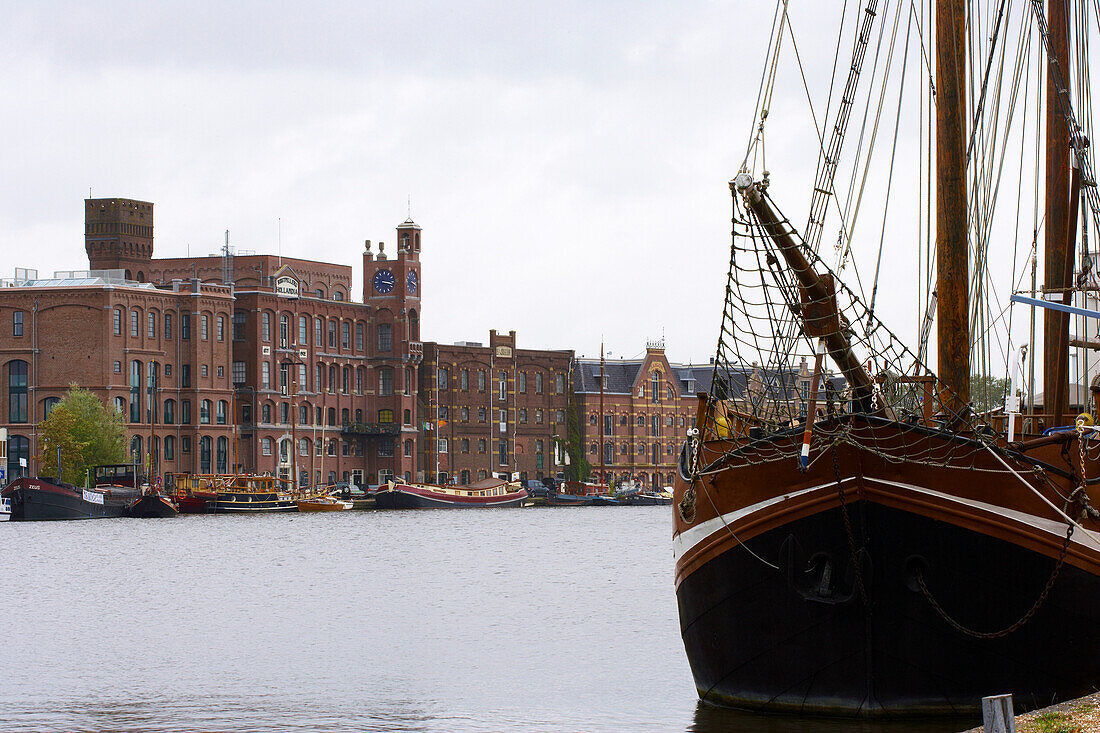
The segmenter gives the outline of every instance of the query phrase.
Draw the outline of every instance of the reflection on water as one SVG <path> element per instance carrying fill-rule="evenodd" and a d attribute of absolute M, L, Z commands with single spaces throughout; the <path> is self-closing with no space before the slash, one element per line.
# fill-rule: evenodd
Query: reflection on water
<path fill-rule="evenodd" d="M 7 552 L 0 568 L 0 731 L 7 733 L 72 733 L 426 731 L 567 733 L 700 731 L 794 731 L 928 733 L 967 727 L 891 727 L 762 717 L 699 705 L 679 634 L 673 585 L 669 507 L 593 508 L 352 513 L 257 516 L 194 516 L 171 519 L 0 524 L 0 542 Z"/>
<path fill-rule="evenodd" d="M 794 718 L 787 716 L 769 716 L 722 708 L 698 702 L 696 706 L 694 721 L 688 729 L 689 733 L 956 733 L 981 723 L 971 718 L 914 720 L 906 721 L 855 721 L 820 718 Z"/>

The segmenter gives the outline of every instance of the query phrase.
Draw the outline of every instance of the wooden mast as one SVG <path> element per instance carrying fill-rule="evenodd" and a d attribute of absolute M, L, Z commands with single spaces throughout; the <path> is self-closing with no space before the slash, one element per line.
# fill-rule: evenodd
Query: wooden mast
<path fill-rule="evenodd" d="M 1046 195 L 1045 208 L 1044 284 L 1046 290 L 1060 290 L 1070 286 L 1066 274 L 1067 268 L 1072 268 L 1072 256 L 1068 253 L 1069 231 L 1069 131 L 1062 110 L 1059 92 L 1052 70 L 1056 64 L 1064 83 L 1068 85 L 1069 56 L 1067 0 L 1048 0 L 1047 7 L 1049 39 L 1054 58 L 1048 60 L 1048 72 L 1046 81 L 1045 156 Z M 1063 425 L 1068 399 L 1068 340 L 1069 314 L 1044 308 L 1043 396 L 1044 412 L 1053 416 L 1052 425 Z"/>
<path fill-rule="evenodd" d="M 942 406 L 950 416 L 960 417 L 966 414 L 970 391 L 970 344 L 968 294 L 968 223 L 966 165 L 966 102 L 965 91 L 966 19 L 965 3 L 960 0 L 936 0 L 936 159 L 937 318 L 938 374 L 942 387 L 940 397 Z"/>

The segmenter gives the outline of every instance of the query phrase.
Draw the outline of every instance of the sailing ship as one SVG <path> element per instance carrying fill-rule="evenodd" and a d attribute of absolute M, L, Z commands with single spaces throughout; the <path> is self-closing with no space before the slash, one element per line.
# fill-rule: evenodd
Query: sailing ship
<path fill-rule="evenodd" d="M 1069 313 L 1096 318 L 1095 310 L 1075 306 L 1096 290 L 1087 224 L 1095 237 L 1100 214 L 1087 137 L 1090 127 L 1087 61 L 1069 58 L 1069 47 L 1084 50 L 1091 5 L 1035 0 L 1014 9 L 994 2 L 967 16 L 965 1 L 937 0 L 932 19 L 904 2 L 883 8 L 868 0 L 855 9 L 851 64 L 841 69 L 818 139 L 819 156 L 807 225 L 799 232 L 772 197 L 761 153 L 780 49 L 795 48 L 784 2 L 778 4 L 749 152 L 730 186 L 733 199 L 733 245 L 720 341 L 711 385 L 698 399 L 697 426 L 681 452 L 674 492 L 675 581 L 682 636 L 699 695 L 704 702 L 776 712 L 853 716 L 969 713 L 989 694 L 1012 693 L 1018 706 L 1034 707 L 1095 691 L 1100 681 L 1100 437 L 1090 414 L 1076 414 L 1068 403 Z M 885 204 L 873 238 L 917 249 L 923 236 L 936 248 L 917 268 L 936 276 L 919 293 L 914 349 L 884 322 L 890 308 L 875 302 L 879 275 L 860 280 L 854 256 L 854 196 L 844 199 L 844 184 L 861 196 L 870 152 L 866 144 L 882 118 L 887 78 L 880 65 L 868 75 L 863 62 L 900 47 L 910 34 L 921 37 L 901 57 L 921 59 L 921 111 L 903 117 L 899 92 L 895 126 L 919 118 L 923 153 L 934 145 L 935 168 L 920 174 L 921 214 L 935 212 L 935 226 L 888 227 Z M 1043 309 L 1042 400 L 1023 374 L 1004 303 L 991 293 L 998 259 L 987 247 L 1012 241 L 997 213 L 992 204 L 1015 160 L 1021 173 L 1044 142 L 1046 162 L 1034 172 L 1046 191 L 1025 236 L 1044 248 L 1045 286 L 1011 296 L 1022 320 Z M 851 165 L 851 184 L 838 177 L 848 123 L 860 98 L 871 104 Z M 1046 77 L 1045 134 L 1025 134 L 1024 122 L 1035 122 L 1026 72 L 1034 67 Z M 826 216 L 842 216 L 835 265 L 817 250 Z M 970 384 L 983 385 L 982 370 L 1007 377 L 995 390 L 1005 405 L 982 404 Z M 809 350 L 815 355 L 811 384 L 793 382 L 794 363 Z M 1078 212 L 1082 214 L 1081 263 L 1075 268 Z M 934 322 L 936 366 L 926 363 Z M 1086 408 L 1100 413 L 1100 384 Z M 755 388 L 746 387 L 749 371 L 764 375 Z M 999 292 L 1022 283 L 1023 268 Z M 1031 327 L 1029 354 L 1040 350 Z"/>

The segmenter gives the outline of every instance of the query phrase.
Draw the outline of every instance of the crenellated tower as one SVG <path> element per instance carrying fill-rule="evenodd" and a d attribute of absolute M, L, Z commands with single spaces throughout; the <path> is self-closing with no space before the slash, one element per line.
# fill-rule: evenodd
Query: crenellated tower
<path fill-rule="evenodd" d="M 120 198 L 85 199 L 85 240 L 90 270 L 125 269 L 127 278 L 143 281 L 153 254 L 153 203 Z"/>

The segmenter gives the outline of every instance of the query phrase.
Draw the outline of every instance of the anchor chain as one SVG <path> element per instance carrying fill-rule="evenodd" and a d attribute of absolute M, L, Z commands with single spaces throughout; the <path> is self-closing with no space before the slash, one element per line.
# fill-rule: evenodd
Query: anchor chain
<path fill-rule="evenodd" d="M 859 559 L 846 502 L 840 473 L 836 447 L 838 441 L 834 441 L 831 448 L 832 459 L 837 485 L 838 495 L 849 547 L 851 561 L 855 569 L 857 586 L 864 606 L 869 608 L 869 603 L 862 576 L 862 564 Z"/>

